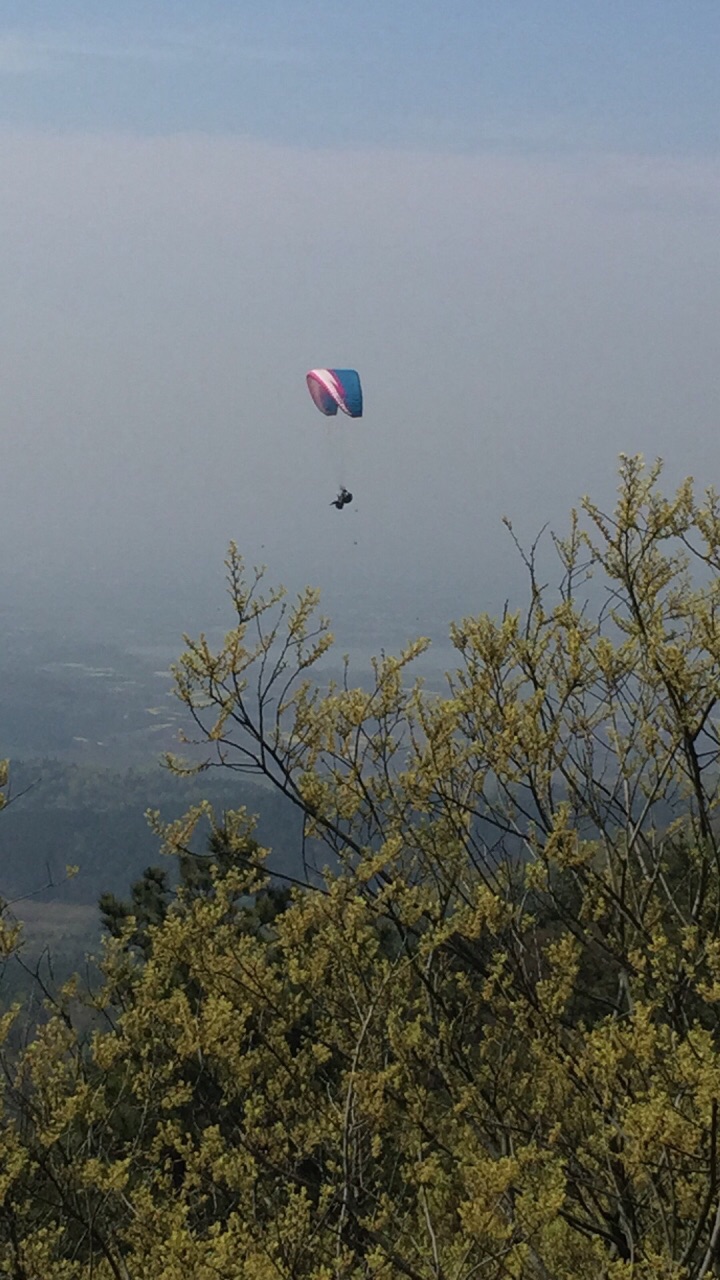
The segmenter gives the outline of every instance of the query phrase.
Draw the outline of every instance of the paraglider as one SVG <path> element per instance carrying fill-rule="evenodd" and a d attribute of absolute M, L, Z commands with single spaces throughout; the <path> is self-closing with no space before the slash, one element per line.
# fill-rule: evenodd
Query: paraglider
<path fill-rule="evenodd" d="M 330 505 L 335 507 L 340 510 L 344 507 L 343 506 L 352 502 L 353 495 L 343 487 L 342 487 L 338 496 Z"/>
<path fill-rule="evenodd" d="M 337 415 L 339 409 L 350 418 L 361 418 L 363 410 L 363 397 L 359 375 L 356 370 L 319 368 L 310 370 L 306 376 L 309 392 L 317 408 L 328 418 Z M 342 484 L 337 497 L 330 505 L 341 511 L 346 505 L 352 502 L 352 493 Z"/>

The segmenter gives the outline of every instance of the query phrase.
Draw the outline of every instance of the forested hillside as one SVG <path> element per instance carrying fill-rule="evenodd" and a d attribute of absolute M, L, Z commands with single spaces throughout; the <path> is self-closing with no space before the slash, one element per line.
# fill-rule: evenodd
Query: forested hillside
<path fill-rule="evenodd" d="M 158 810 L 167 821 L 204 797 L 218 809 L 247 807 L 249 813 L 258 815 L 257 838 L 273 850 L 272 865 L 280 871 L 297 871 L 302 862 L 300 815 L 282 795 L 231 775 L 214 773 L 195 778 L 179 778 L 160 766 L 121 772 L 46 759 L 11 763 L 9 795 L 13 802 L 6 806 L 0 826 L 0 889 L 5 900 L 31 894 L 41 900 L 93 904 L 104 890 L 122 894 L 149 862 L 160 860 L 159 841 L 146 819 L 147 810 Z M 69 881 L 64 874 L 68 865 L 78 867 L 77 874 Z M 51 880 L 48 890 L 41 887 Z"/>
<path fill-rule="evenodd" d="M 277 872 L 302 875 L 302 819 L 290 803 L 270 789 L 234 777 L 215 773 L 198 778 L 179 778 L 159 765 L 120 772 L 50 759 L 41 759 L 31 762 L 12 762 L 7 792 L 11 802 L 4 808 L 0 825 L 0 895 L 25 927 L 24 960 L 33 968 L 42 955 L 55 982 L 65 978 L 76 968 L 83 968 L 86 953 L 97 953 L 101 930 L 97 902 L 105 892 L 126 898 L 132 885 L 148 866 L 160 866 L 172 884 L 177 880 L 176 860 L 163 857 L 159 840 L 148 819 L 148 811 L 158 810 L 166 821 L 176 817 L 203 797 L 210 801 L 218 813 L 245 805 L 249 814 L 257 816 L 257 839 L 272 851 L 268 865 Z M 12 965 L 5 975 L 4 990 L 28 989 L 28 977 Z"/>

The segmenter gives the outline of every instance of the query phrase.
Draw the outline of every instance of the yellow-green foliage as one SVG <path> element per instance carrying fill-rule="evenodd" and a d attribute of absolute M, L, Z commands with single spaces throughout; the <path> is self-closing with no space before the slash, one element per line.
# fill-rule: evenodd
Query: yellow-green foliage
<path fill-rule="evenodd" d="M 588 501 L 556 545 L 565 578 L 555 599 L 538 582 L 535 548 L 525 556 L 532 591 L 527 613 L 465 619 L 451 631 L 459 659 L 443 697 L 427 695 L 410 670 L 425 641 L 376 662 L 370 692 L 344 681 L 321 694 L 308 673 L 332 642 L 311 590 L 290 607 L 279 590 L 262 598 L 233 547 L 227 564 L 236 623 L 217 653 L 202 639 L 189 645 L 176 670 L 177 687 L 211 763 L 261 774 L 296 803 L 327 850 L 328 871 L 261 926 L 251 907 L 264 893 L 263 853 L 248 856 L 244 815 L 224 815 L 226 855 L 199 892 L 181 891 L 143 950 L 134 950 L 135 922 L 106 946 L 94 1033 L 84 1044 L 73 1027 L 74 988 L 22 1048 L 8 1016 L 0 1027 L 8 1046 L 0 1171 L 0 1276 L 101 1280 L 396 1280 L 697 1280 L 720 1273 L 719 1099 L 720 895 L 716 705 L 720 689 L 720 507 L 712 491 L 698 502 L 688 481 L 669 499 L 658 490 L 659 472 L 623 458 L 617 509 L 607 516 Z M 205 809 L 201 806 L 163 831 L 168 852 L 184 852 Z M 591 574 L 596 607 L 584 599 Z"/>

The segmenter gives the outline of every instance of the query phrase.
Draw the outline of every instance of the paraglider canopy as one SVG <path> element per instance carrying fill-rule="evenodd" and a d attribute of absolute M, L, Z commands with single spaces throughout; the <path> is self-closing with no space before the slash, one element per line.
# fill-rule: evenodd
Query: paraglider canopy
<path fill-rule="evenodd" d="M 350 417 L 357 418 L 362 417 L 363 405 L 361 383 L 357 371 L 350 369 L 313 369 L 306 374 L 309 391 L 318 409 L 327 416 L 336 415 L 339 408 Z"/>

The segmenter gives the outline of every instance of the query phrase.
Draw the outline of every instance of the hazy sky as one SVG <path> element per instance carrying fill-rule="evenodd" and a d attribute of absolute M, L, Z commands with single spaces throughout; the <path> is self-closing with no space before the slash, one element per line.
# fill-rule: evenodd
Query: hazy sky
<path fill-rule="evenodd" d="M 230 537 L 276 579 L 327 584 L 330 609 L 343 593 L 379 602 L 408 583 L 418 586 L 418 615 L 424 624 L 431 599 L 451 597 L 457 613 L 497 607 L 508 592 L 513 554 L 499 520 L 507 513 L 527 538 L 548 520 L 559 530 L 581 492 L 612 502 L 618 451 L 665 456 L 669 483 L 687 473 L 720 484 L 720 10 L 716 0 L 495 0 L 225 0 L 127 0 L 109 17 L 107 2 L 0 3 L 0 574 L 31 584 L 40 599 L 72 598 L 80 580 L 151 618 L 153 589 L 187 598 L 211 581 L 221 602 L 222 557 Z M 304 374 L 313 365 L 353 365 L 361 371 L 367 406 L 362 424 L 337 423 L 348 438 L 343 460 L 305 390 Z M 340 477 L 353 489 L 357 502 L 341 514 L 328 506 Z"/>

